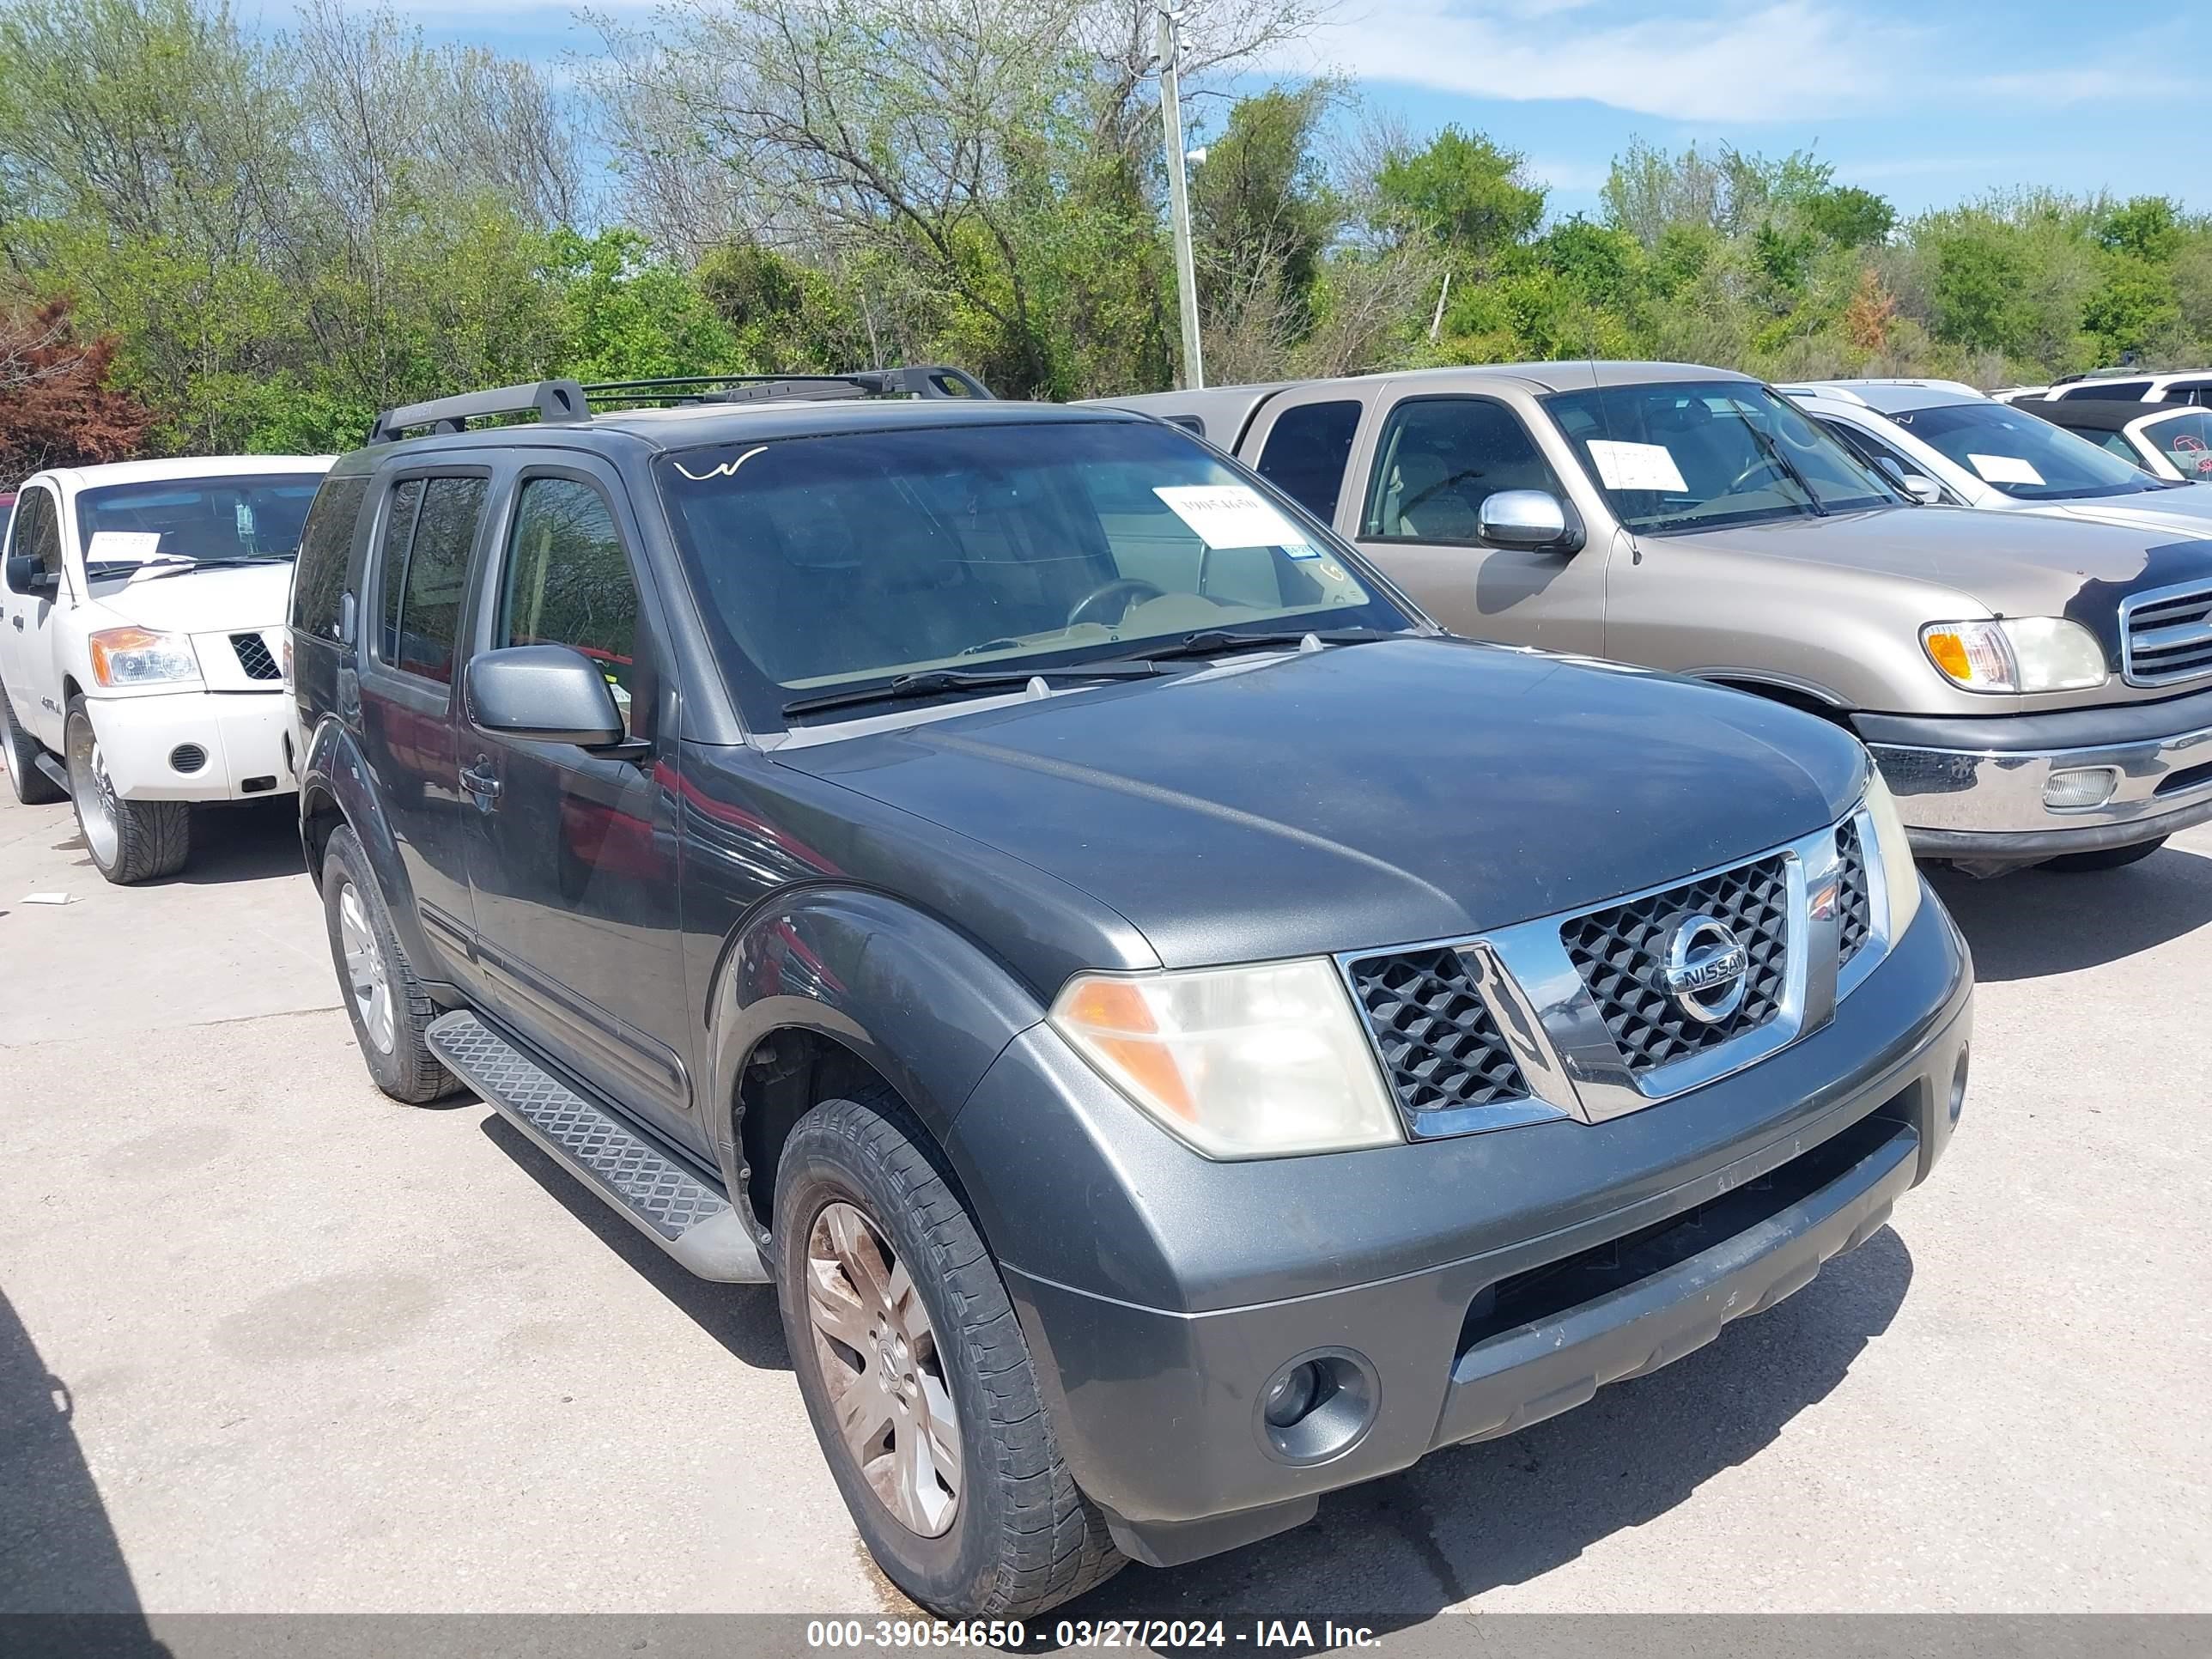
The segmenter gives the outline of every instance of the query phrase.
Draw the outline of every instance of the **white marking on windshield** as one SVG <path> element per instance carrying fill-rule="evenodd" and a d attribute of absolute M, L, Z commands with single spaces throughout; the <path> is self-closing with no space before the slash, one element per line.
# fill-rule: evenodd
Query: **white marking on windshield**
<path fill-rule="evenodd" d="M 686 478 L 695 482 L 704 482 L 732 477 L 746 462 L 765 451 L 768 446 L 758 446 L 731 462 L 720 464 L 703 473 L 693 473 L 679 461 L 673 462 L 676 467 Z"/>

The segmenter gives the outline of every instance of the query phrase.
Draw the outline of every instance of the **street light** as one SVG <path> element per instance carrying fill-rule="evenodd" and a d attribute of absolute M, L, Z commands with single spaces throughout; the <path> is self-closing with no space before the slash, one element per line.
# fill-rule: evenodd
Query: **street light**
<path fill-rule="evenodd" d="M 1185 389 L 1199 389 L 1204 384 L 1187 183 L 1187 159 L 1183 145 L 1179 98 L 1179 13 L 1163 1 L 1158 13 L 1161 100 L 1181 323 Z"/>

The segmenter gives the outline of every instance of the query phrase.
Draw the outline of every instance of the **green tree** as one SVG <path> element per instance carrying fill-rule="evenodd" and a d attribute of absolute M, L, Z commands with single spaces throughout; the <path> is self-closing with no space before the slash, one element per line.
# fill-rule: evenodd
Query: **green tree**
<path fill-rule="evenodd" d="M 1525 156 L 1498 146 L 1486 136 L 1448 125 L 1425 148 L 1388 155 L 1377 172 L 1376 183 L 1382 200 L 1454 252 L 1483 258 L 1528 236 L 1543 219 L 1546 190 L 1525 180 Z"/>

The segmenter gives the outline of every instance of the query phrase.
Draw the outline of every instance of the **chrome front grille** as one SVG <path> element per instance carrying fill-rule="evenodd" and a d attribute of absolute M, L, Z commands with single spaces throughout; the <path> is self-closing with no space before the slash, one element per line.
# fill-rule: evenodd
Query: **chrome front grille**
<path fill-rule="evenodd" d="M 1790 928 L 1785 858 L 1778 854 L 1625 904 L 1578 916 L 1562 927 L 1562 940 L 1632 1073 L 1641 1073 L 1720 1046 L 1771 1021 L 1779 1011 L 1784 989 Z M 1665 983 L 1667 944 L 1676 926 L 1686 918 L 1711 915 L 1736 938 L 1749 961 L 1741 1004 L 1723 1019 L 1707 1021 L 1692 1017 Z"/>
<path fill-rule="evenodd" d="M 1410 1115 L 1527 1099 L 1530 1091 L 1462 954 L 1450 947 L 1361 958 L 1348 967 L 1351 983 L 1401 1110 Z"/>
<path fill-rule="evenodd" d="M 1764 1059 L 1823 1024 L 1887 954 L 1887 908 L 1868 817 L 1862 810 L 1829 828 L 1752 858 L 1573 913 L 1532 920 L 1478 936 L 1346 954 L 1337 960 L 1408 1132 L 1416 1138 L 1477 1132 L 1555 1117 L 1596 1122 L 1686 1093 Z M 1699 975 L 1720 973 L 1721 988 Z"/>
<path fill-rule="evenodd" d="M 276 681 L 282 678 L 282 670 L 261 635 L 255 632 L 241 632 L 230 635 L 230 642 L 243 672 L 248 679 L 257 681 Z"/>
<path fill-rule="evenodd" d="M 2148 591 L 2124 600 L 2121 610 L 2123 674 L 2127 682 L 2139 685 L 2162 685 L 2212 674 L 2212 585 L 2193 584 Z"/>

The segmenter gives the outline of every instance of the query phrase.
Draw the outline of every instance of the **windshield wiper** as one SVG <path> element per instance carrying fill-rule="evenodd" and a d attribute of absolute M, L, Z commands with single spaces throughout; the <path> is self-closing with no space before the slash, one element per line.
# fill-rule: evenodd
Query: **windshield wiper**
<path fill-rule="evenodd" d="M 782 706 L 785 717 L 881 702 L 893 702 L 958 691 L 1000 690 L 1024 686 L 1033 680 L 1115 680 L 1149 678 L 1161 672 L 1144 659 L 1118 659 L 1095 664 L 988 671 L 927 670 L 899 675 L 887 683 L 824 693 L 791 701 Z"/>
<path fill-rule="evenodd" d="M 174 575 L 215 568 L 252 567 L 289 562 L 289 556 L 271 554 L 228 556 L 203 558 L 191 558 L 182 556 L 164 556 L 160 562 L 162 568 L 155 572 L 155 575 Z"/>
<path fill-rule="evenodd" d="M 1820 499 L 1806 477 L 1782 451 L 1770 434 L 1765 432 L 1756 422 L 1744 417 L 1744 423 L 1769 459 L 1797 484 L 1804 495 L 1808 504 L 1816 516 L 1829 516 L 1829 509 Z"/>
<path fill-rule="evenodd" d="M 1310 629 L 1291 630 L 1242 631 L 1212 629 L 1187 634 L 1176 641 L 1148 646 L 1142 653 L 1142 660 L 1160 661 L 1219 656 L 1243 650 L 1297 647 L 1310 636 L 1322 645 L 1349 645 L 1372 641 L 1391 636 L 1383 630 L 1365 626 L 1331 630 Z M 1133 658 L 1105 659 L 1109 663 L 1139 660 Z"/>

